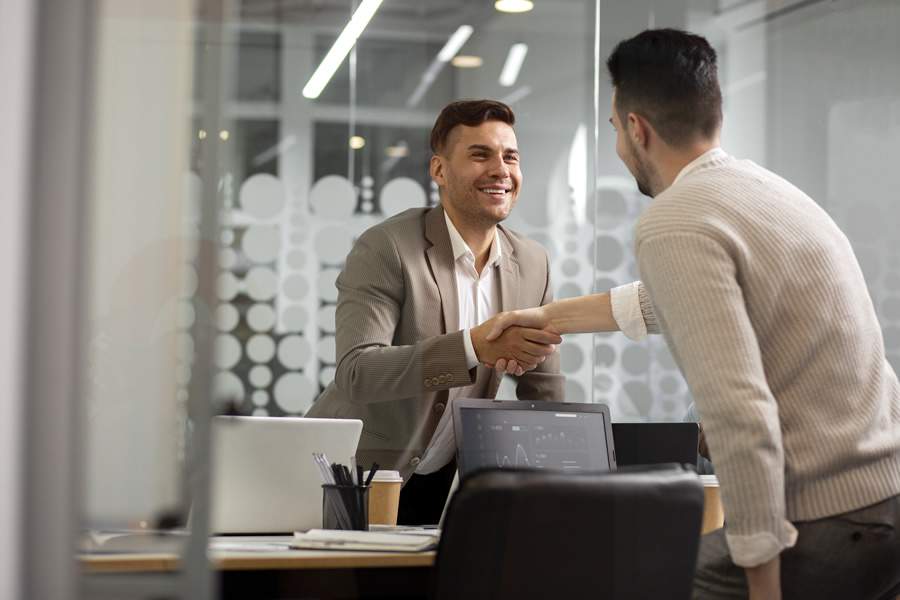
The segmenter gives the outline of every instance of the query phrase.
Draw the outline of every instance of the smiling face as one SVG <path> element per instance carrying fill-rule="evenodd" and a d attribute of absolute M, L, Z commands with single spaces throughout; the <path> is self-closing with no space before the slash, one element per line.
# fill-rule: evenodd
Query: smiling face
<path fill-rule="evenodd" d="M 500 121 L 488 121 L 473 127 L 458 124 L 449 134 L 444 149 L 431 159 L 431 176 L 440 188 L 442 205 L 457 227 L 489 228 L 506 219 L 516 202 L 522 179 L 515 133 L 510 125 Z"/>

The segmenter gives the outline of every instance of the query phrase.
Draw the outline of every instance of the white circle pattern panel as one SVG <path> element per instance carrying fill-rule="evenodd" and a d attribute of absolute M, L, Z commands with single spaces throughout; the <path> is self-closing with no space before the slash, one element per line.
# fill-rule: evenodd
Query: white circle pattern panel
<path fill-rule="evenodd" d="M 264 407 L 269 401 L 269 395 L 267 391 L 261 390 L 255 390 L 252 395 L 252 400 L 253 404 L 257 407 Z"/>
<path fill-rule="evenodd" d="M 268 300 L 275 296 L 277 289 L 277 280 L 275 274 L 270 268 L 262 267 L 253 267 L 247 274 L 245 279 L 247 295 L 257 301 L 261 301 Z"/>
<path fill-rule="evenodd" d="M 351 232 L 341 227 L 325 227 L 316 234 L 314 244 L 316 255 L 322 263 L 333 265 L 342 264 L 352 247 L 353 241 Z"/>
<path fill-rule="evenodd" d="M 336 175 L 329 175 L 318 180 L 313 186 L 309 194 L 309 203 L 316 216 L 320 218 L 346 220 L 352 216 L 356 208 L 356 192 L 352 183 L 344 177 Z"/>
<path fill-rule="evenodd" d="M 258 363 L 265 363 L 271 360 L 275 353 L 275 344 L 270 336 L 258 334 L 251 337 L 247 342 L 246 351 L 250 359 Z"/>
<path fill-rule="evenodd" d="M 304 307 L 300 305 L 290 305 L 281 313 L 281 324 L 284 331 L 291 332 L 297 332 L 301 331 L 305 328 L 308 321 L 308 314 Z"/>
<path fill-rule="evenodd" d="M 304 367 L 310 358 L 311 354 L 309 343 L 302 337 L 295 335 L 291 335 L 283 338 L 279 344 L 278 349 L 278 361 L 288 369 L 299 369 Z"/>
<path fill-rule="evenodd" d="M 262 303 L 252 305 L 247 313 L 246 318 L 248 324 L 250 328 L 257 332 L 262 332 L 271 330 L 275 322 L 275 313 L 271 305 Z"/>
<path fill-rule="evenodd" d="M 326 305 L 319 309 L 317 319 L 319 328 L 323 331 L 329 333 L 335 333 L 335 321 L 336 305 Z"/>
<path fill-rule="evenodd" d="M 420 184 L 411 178 L 400 177 L 392 180 L 383 186 L 380 194 L 379 201 L 382 214 L 386 217 L 392 216 L 410 208 L 425 207 L 427 203 L 425 193 Z"/>
<path fill-rule="evenodd" d="M 241 401 L 244 397 L 244 387 L 242 381 L 235 374 L 225 371 L 215 375 L 212 386 L 214 399 L 221 401 Z"/>
<path fill-rule="evenodd" d="M 231 368 L 239 362 L 241 357 L 241 346 L 238 340 L 233 335 L 227 334 L 221 334 L 216 339 L 214 353 L 214 361 L 217 367 L 224 370 Z"/>
<path fill-rule="evenodd" d="M 269 367 L 262 365 L 256 365 L 249 370 L 249 380 L 252 385 L 257 388 L 264 388 L 271 384 L 273 378 L 271 369 Z"/>
<path fill-rule="evenodd" d="M 218 306 L 216 313 L 216 320 L 219 330 L 224 331 L 231 331 L 239 324 L 239 313 L 235 306 L 228 304 L 222 304 Z"/>
<path fill-rule="evenodd" d="M 194 322 L 196 313 L 192 303 L 186 300 L 178 302 L 176 309 L 176 323 L 179 328 L 185 330 L 190 328 Z"/>
<path fill-rule="evenodd" d="M 319 376 L 319 380 L 320 384 L 323 388 L 328 386 L 334 379 L 336 371 L 336 368 L 333 366 L 326 366 L 321 369 Z"/>
<path fill-rule="evenodd" d="M 276 260 L 278 256 L 280 247 L 280 232 L 278 227 L 268 226 L 252 226 L 245 229 L 242 239 L 241 246 L 244 253 L 248 259 L 256 263 L 270 263 Z"/>
<path fill-rule="evenodd" d="M 291 414 L 301 414 L 306 412 L 311 406 L 317 392 L 317 386 L 310 380 L 302 374 L 292 372 L 282 375 L 275 384 L 274 391 L 274 400 L 284 412 Z"/>
<path fill-rule="evenodd" d="M 258 417 L 264 417 L 269 416 L 269 412 L 264 408 L 257 408 L 253 411 L 252 415 Z"/>
<path fill-rule="evenodd" d="M 300 250 L 292 250 L 287 256 L 286 261 L 287 265 L 293 269 L 301 269 L 305 266 L 306 262 L 306 256 L 304 252 Z"/>
<path fill-rule="evenodd" d="M 232 300 L 238 294 L 239 283 L 236 277 L 230 272 L 221 272 L 218 277 L 217 282 L 217 289 L 218 297 L 223 300 L 228 301 Z"/>
<path fill-rule="evenodd" d="M 269 174 L 256 174 L 246 179 L 240 189 L 239 197 L 241 206 L 249 215 L 258 219 L 269 219 L 278 215 L 284 207 L 286 195 L 285 188 L 280 180 Z"/>
<path fill-rule="evenodd" d="M 238 258 L 237 253 L 231 248 L 224 248 L 219 251 L 219 267 L 224 270 L 229 270 L 237 266 Z"/>
<path fill-rule="evenodd" d="M 287 277 L 283 283 L 283 293 L 288 299 L 296 301 L 301 300 L 305 297 L 309 290 L 309 285 L 304 275 L 299 273 L 295 273 Z"/>
<path fill-rule="evenodd" d="M 317 291 L 320 299 L 327 302 L 337 302 L 338 296 L 338 291 L 336 285 L 336 280 L 340 272 L 338 269 L 327 268 L 320 271 L 317 281 Z"/>
<path fill-rule="evenodd" d="M 323 363 L 330 364 L 335 364 L 335 338 L 332 336 L 323 336 L 317 345 L 317 356 Z"/>

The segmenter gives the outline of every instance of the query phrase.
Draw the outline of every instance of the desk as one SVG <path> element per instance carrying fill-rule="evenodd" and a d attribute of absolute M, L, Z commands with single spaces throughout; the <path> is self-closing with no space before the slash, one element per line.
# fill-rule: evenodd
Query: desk
<path fill-rule="evenodd" d="M 436 554 L 432 551 L 415 553 L 356 552 L 305 550 L 257 551 L 213 550 L 210 554 L 212 566 L 219 574 L 222 597 L 228 599 L 302 597 L 341 598 L 426 598 Z M 132 554 L 102 554 L 82 555 L 79 561 L 88 575 L 159 573 L 178 571 L 178 556 L 173 553 L 136 553 Z M 704 481 L 704 509 L 701 533 L 707 533 L 722 526 L 723 518 L 718 485 L 712 481 Z M 291 536 L 267 536 L 263 537 L 229 537 L 228 542 L 289 543 Z"/>
<path fill-rule="evenodd" d="M 302 550 L 272 551 L 210 550 L 211 567 L 218 572 L 220 596 L 226 600 L 277 598 L 388 598 L 425 599 L 431 583 L 432 567 L 435 561 L 435 552 L 402 553 Z M 81 555 L 80 562 L 87 575 L 101 577 L 176 572 L 179 568 L 178 555 L 168 552 L 150 553 Z M 227 537 L 228 543 L 289 543 L 291 536 L 268 536 L 264 537 Z"/>

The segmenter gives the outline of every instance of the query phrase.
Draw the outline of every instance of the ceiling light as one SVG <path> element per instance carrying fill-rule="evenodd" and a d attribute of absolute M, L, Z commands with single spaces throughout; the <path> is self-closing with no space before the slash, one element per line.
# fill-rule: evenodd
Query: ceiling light
<path fill-rule="evenodd" d="M 528 48 L 526 44 L 522 43 L 516 43 L 511 46 L 505 63 L 499 79 L 500 86 L 509 87 L 514 85 L 518 77 L 522 65 L 527 54 Z"/>
<path fill-rule="evenodd" d="M 370 20 L 381 4 L 383 0 L 363 0 L 335 42 L 301 92 L 305 98 L 315 99 L 319 96 L 343 61 Z"/>
<path fill-rule="evenodd" d="M 479 56 L 469 55 L 457 55 L 452 59 L 451 64 L 458 68 L 474 68 L 481 67 L 483 63 L 483 59 Z"/>
<path fill-rule="evenodd" d="M 200 140 L 206 139 L 207 135 L 207 133 L 204 129 L 200 129 L 197 135 Z"/>
<path fill-rule="evenodd" d="M 408 146 L 405 142 L 401 141 L 395 145 L 389 146 L 385 149 L 385 153 L 388 157 L 393 158 L 402 158 L 408 156 L 409 152 Z"/>
<path fill-rule="evenodd" d="M 219 132 L 219 136 L 222 141 L 226 141 L 230 138 L 230 134 L 228 130 L 222 130 Z"/>
<path fill-rule="evenodd" d="M 437 58 L 443 62 L 449 62 L 459 51 L 472 34 L 474 30 L 470 25 L 461 25 L 448 40 L 444 46 L 439 52 Z"/>
<path fill-rule="evenodd" d="M 358 150 L 364 147 L 366 142 L 365 138 L 355 135 L 349 138 L 349 147 L 355 150 Z"/>
<path fill-rule="evenodd" d="M 533 9 L 533 4 L 532 0 L 495 0 L 495 9 L 501 12 L 512 13 L 522 13 L 530 11 Z"/>
<path fill-rule="evenodd" d="M 407 107 L 412 108 L 416 106 L 421 100 L 446 63 L 452 59 L 473 33 L 474 29 L 468 25 L 462 25 L 453 33 L 423 74 L 422 78 L 416 88 L 410 96 L 406 103 Z"/>

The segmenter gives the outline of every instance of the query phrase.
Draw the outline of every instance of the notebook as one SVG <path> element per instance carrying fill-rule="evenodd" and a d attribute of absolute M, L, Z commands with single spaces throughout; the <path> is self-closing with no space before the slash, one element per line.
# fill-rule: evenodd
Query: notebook
<path fill-rule="evenodd" d="M 355 455 L 363 423 L 355 419 L 324 419 L 285 417 L 223 417 L 213 419 L 211 522 L 212 531 L 216 533 L 288 533 L 322 526 L 322 493 L 320 473 L 312 458 L 312 452 L 324 453 L 331 462 L 350 464 L 350 457 Z"/>

